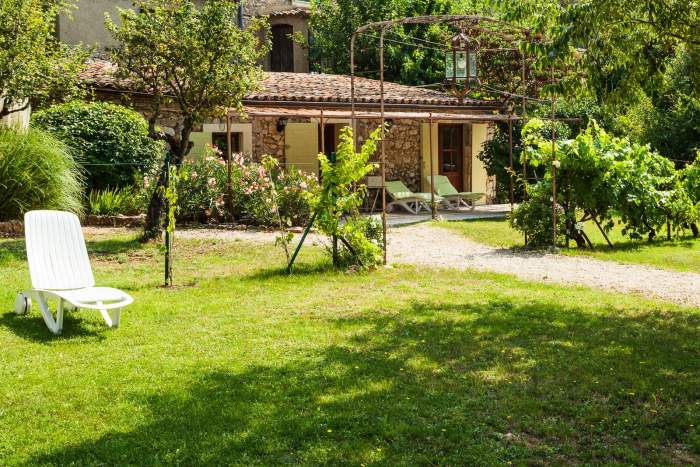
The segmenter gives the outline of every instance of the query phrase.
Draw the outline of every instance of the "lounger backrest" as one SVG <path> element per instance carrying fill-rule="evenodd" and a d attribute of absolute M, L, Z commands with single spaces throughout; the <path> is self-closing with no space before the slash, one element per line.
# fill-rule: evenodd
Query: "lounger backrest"
<path fill-rule="evenodd" d="M 63 290 L 82 288 L 94 286 L 95 284 L 79 219 L 75 214 L 59 211 L 31 211 L 25 214 L 24 223 L 27 255 L 32 285 L 36 289 Z"/>
<path fill-rule="evenodd" d="M 385 186 L 390 195 L 396 200 L 415 196 L 413 192 L 401 181 L 397 180 L 398 181 L 387 181 Z"/>
<path fill-rule="evenodd" d="M 441 196 L 445 196 L 454 195 L 460 193 L 454 187 L 450 181 L 446 176 L 442 175 L 436 175 L 435 178 L 436 189 L 436 193 Z"/>

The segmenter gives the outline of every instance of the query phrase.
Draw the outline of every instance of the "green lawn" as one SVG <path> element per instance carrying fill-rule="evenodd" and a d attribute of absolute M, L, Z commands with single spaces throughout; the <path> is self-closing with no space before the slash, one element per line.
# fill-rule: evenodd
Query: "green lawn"
<path fill-rule="evenodd" d="M 583 255 L 605 260 L 636 264 L 642 264 L 660 268 L 681 271 L 700 272 L 700 239 L 694 239 L 690 235 L 683 238 L 670 241 L 658 240 L 653 242 L 643 241 L 633 241 L 623 237 L 619 228 L 615 228 L 609 235 L 613 248 L 609 247 L 600 232 L 590 223 L 586 231 L 594 245 L 594 250 L 577 248 L 572 241 L 570 249 L 562 248 L 560 252 L 567 255 Z M 516 248 L 525 246 L 522 234 L 510 228 L 506 220 L 500 219 L 483 219 L 477 220 L 437 223 L 440 227 L 444 227 L 461 234 L 475 241 L 497 247 L 504 248 Z"/>
<path fill-rule="evenodd" d="M 10 313 L 16 291 L 29 285 L 22 240 L 0 240 L 0 465 L 91 465 L 346 464 L 357 465 L 650 464 L 698 464 L 700 453 L 700 311 L 628 295 L 524 282 L 502 275 L 402 267 L 355 274 L 330 271 L 319 250 L 304 249 L 298 273 L 291 278 L 280 274 L 281 253 L 271 247 L 236 242 L 194 241 L 177 243 L 176 288 L 161 289 L 161 259 L 155 246 L 142 247 L 128 235 L 90 239 L 89 247 L 99 283 L 127 289 L 137 301 L 124 312 L 121 329 L 106 329 L 95 312 L 78 312 L 67 317 L 63 337 L 50 336 L 37 311 L 21 318 Z"/>

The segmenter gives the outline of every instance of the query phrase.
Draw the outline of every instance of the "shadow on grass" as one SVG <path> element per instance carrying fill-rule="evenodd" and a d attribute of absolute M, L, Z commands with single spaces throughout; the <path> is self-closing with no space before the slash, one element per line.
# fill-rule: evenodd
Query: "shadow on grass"
<path fill-rule="evenodd" d="M 29 314 L 21 315 L 16 315 L 13 311 L 0 315 L 0 326 L 8 329 L 16 335 L 24 339 L 40 343 L 50 343 L 60 340 L 68 340 L 74 338 L 93 338 L 99 341 L 105 338 L 104 333 L 109 331 L 103 323 L 85 319 L 87 311 L 68 312 L 64 316 L 64 328 L 62 334 L 58 335 L 52 334 L 47 327 L 40 313 L 37 309 L 33 309 Z"/>
<path fill-rule="evenodd" d="M 315 261 L 311 263 L 308 262 L 304 263 L 300 262 L 295 264 L 291 275 L 288 273 L 285 265 L 272 268 L 260 269 L 240 279 L 246 281 L 254 281 L 267 280 L 284 277 L 288 278 L 313 276 L 331 274 L 340 274 L 342 271 L 333 267 L 332 262 L 323 260 L 324 261 Z"/>
<path fill-rule="evenodd" d="M 148 414 L 147 421 L 127 431 L 116 431 L 32 458 L 30 464 L 140 464 L 218 465 L 223 464 L 396 464 L 499 465 L 509 461 L 522 464 L 619 463 L 694 463 L 700 454 L 700 434 L 689 426 L 700 417 L 700 370 L 698 330 L 700 315 L 657 311 L 632 314 L 582 312 L 578 307 L 513 298 L 477 303 L 436 304 L 419 301 L 390 316 L 372 310 L 322 323 L 344 329 L 347 339 L 310 353 L 301 350 L 290 362 L 249 365 L 243 372 L 209 371 L 193 375 L 191 385 L 180 391 L 165 392 L 156 387 L 147 393 L 131 394 L 132 402 Z"/>

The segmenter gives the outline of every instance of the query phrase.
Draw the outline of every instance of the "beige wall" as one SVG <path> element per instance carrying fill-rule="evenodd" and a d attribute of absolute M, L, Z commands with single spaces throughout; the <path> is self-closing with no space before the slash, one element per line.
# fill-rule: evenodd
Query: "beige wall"
<path fill-rule="evenodd" d="M 104 26 L 105 13 L 108 13 L 113 21 L 118 22 L 118 8 L 126 9 L 133 8 L 132 0 L 76 0 L 75 7 L 70 15 L 64 14 L 58 18 L 58 36 L 60 41 L 70 44 L 80 43 L 102 49 L 116 45 L 109 33 Z"/>
<path fill-rule="evenodd" d="M 483 145 L 489 138 L 488 124 L 472 124 L 472 192 L 489 193 L 489 183 L 487 173 L 483 163 L 479 160 L 477 156 L 483 149 Z M 483 199 L 476 204 L 483 204 L 487 201 Z"/>
<path fill-rule="evenodd" d="M 194 145 L 188 156 L 189 159 L 199 159 L 205 155 L 207 145 L 212 145 L 212 133 L 226 133 L 226 127 L 224 123 L 209 123 L 203 125 L 202 131 L 192 132 L 190 138 Z M 250 156 L 253 150 L 253 145 L 252 124 L 248 123 L 236 123 L 231 125 L 231 129 L 232 133 L 242 133 L 241 146 L 242 154 Z"/>

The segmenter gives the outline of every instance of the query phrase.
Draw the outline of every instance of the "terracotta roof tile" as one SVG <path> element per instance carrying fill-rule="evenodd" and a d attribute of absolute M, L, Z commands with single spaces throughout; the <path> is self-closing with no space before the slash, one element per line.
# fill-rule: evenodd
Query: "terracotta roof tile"
<path fill-rule="evenodd" d="M 347 103 L 351 102 L 351 80 L 349 76 L 328 74 L 278 73 L 265 73 L 262 90 L 251 94 L 246 98 L 246 102 L 304 102 Z M 430 89 L 385 82 L 385 103 L 390 104 L 459 105 L 458 99 L 450 94 Z M 129 81 L 119 81 L 114 78 L 115 65 L 108 61 L 95 59 L 89 62 L 87 68 L 81 75 L 82 79 L 95 87 L 124 91 L 130 91 Z M 356 103 L 380 103 L 380 84 L 378 80 L 356 77 L 355 82 Z M 464 105 L 497 105 L 486 101 L 466 99 Z"/>

